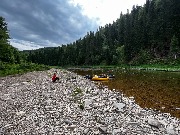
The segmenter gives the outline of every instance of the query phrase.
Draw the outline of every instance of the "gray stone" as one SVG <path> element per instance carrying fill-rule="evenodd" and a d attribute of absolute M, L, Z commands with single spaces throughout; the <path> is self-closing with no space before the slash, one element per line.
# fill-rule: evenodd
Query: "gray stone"
<path fill-rule="evenodd" d="M 84 130 L 84 134 L 87 134 L 90 130 L 91 129 L 87 128 Z"/>
<path fill-rule="evenodd" d="M 121 131 L 118 127 L 118 129 L 113 129 L 112 134 L 112 135 L 116 135 L 121 133 Z"/>
<path fill-rule="evenodd" d="M 85 98 L 84 103 L 85 101 L 84 106 L 88 108 L 92 103 L 94 101 L 91 99 L 86 99 Z"/>
<path fill-rule="evenodd" d="M 71 125 L 66 128 L 69 129 L 72 131 L 78 126 L 75 125 Z"/>
<path fill-rule="evenodd" d="M 72 123 L 70 120 L 66 119 L 63 121 L 67 124 L 71 125 Z"/>
<path fill-rule="evenodd" d="M 157 120 L 153 118 L 149 117 L 151 118 L 148 118 L 148 124 L 154 127 L 159 128 L 160 128 L 162 124 Z"/>
<path fill-rule="evenodd" d="M 124 109 L 125 105 L 124 103 L 114 103 L 113 105 L 117 110 L 118 111 L 123 112 L 123 107 Z"/>
<path fill-rule="evenodd" d="M 173 125 L 169 125 L 169 127 L 168 125 L 166 129 L 168 134 L 171 135 L 175 135 L 176 133 L 176 132 Z"/>
<path fill-rule="evenodd" d="M 105 126 L 101 126 L 97 128 L 99 129 L 99 131 L 103 133 L 107 133 L 107 127 Z"/>

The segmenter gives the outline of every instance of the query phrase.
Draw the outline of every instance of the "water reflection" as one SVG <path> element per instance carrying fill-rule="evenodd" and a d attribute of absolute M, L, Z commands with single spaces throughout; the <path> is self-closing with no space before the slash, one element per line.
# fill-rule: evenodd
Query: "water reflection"
<path fill-rule="evenodd" d="M 110 90 L 111 89 L 115 89 L 120 91 L 129 97 L 134 96 L 137 103 L 142 107 L 152 108 L 155 109 L 165 112 L 171 113 L 171 115 L 180 118 L 180 73 L 178 72 L 163 72 L 157 71 L 127 70 L 83 70 L 78 69 L 72 70 L 80 75 L 82 75 L 91 74 L 89 75 L 105 73 L 107 74 L 111 73 L 115 75 L 115 78 L 105 82 L 102 82 L 102 84 L 108 86 Z"/>

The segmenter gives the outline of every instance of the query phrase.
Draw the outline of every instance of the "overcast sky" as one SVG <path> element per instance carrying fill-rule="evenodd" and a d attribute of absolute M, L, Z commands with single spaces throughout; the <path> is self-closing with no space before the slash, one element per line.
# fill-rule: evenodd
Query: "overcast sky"
<path fill-rule="evenodd" d="M 4 17 L 8 25 L 9 32 L 11 37 L 10 43 L 12 45 L 20 50 L 27 50 L 41 48 L 46 47 L 59 46 L 63 44 L 71 43 L 78 39 L 83 37 L 90 31 L 96 31 L 99 26 L 103 26 L 116 20 L 119 16 L 121 11 L 125 14 L 128 8 L 131 10 L 133 5 L 143 6 L 146 0 L 0 0 L 0 16 Z"/>

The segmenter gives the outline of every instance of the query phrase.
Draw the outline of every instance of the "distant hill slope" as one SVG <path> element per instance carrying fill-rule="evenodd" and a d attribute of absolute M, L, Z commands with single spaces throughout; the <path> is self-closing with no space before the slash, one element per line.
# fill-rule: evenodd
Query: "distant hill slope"
<path fill-rule="evenodd" d="M 145 5 L 143 7 L 139 6 L 133 6 L 131 12 L 128 11 L 125 15 L 121 13 L 119 18 L 111 24 L 107 24 L 103 27 L 99 27 L 99 29 L 95 32 L 90 31 L 84 37 L 77 40 L 72 43 L 52 48 L 46 48 L 30 51 L 29 50 L 28 60 L 33 62 L 51 65 L 57 65 L 61 66 L 68 65 L 109 65 L 130 64 L 134 65 L 145 64 L 159 63 L 168 64 L 180 63 L 180 8 L 180 4 L 179 0 L 147 0 Z"/>

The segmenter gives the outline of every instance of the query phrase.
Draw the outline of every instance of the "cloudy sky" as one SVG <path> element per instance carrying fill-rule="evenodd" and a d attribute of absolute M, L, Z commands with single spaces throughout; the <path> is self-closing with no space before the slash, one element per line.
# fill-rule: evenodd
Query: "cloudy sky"
<path fill-rule="evenodd" d="M 46 47 L 59 46 L 63 44 L 71 43 L 76 40 L 83 37 L 90 31 L 96 31 L 99 26 L 103 26 L 116 20 L 119 16 L 121 11 L 125 14 L 128 8 L 131 10 L 133 5 L 143 6 L 146 0 L 0 0 L 0 16 L 4 17 L 8 25 L 9 32 L 11 37 L 10 43 L 12 45 L 20 50 L 27 50 L 41 48 Z"/>

